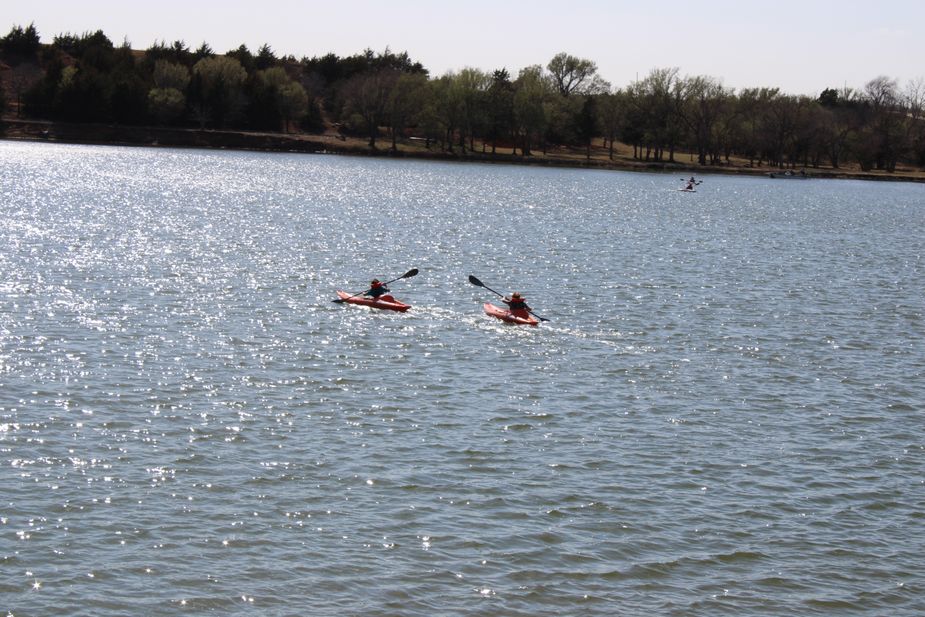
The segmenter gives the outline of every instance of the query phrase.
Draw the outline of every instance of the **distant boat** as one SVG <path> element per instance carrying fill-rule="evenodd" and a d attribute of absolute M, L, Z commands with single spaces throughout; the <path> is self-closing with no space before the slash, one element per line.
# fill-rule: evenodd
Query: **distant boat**
<path fill-rule="evenodd" d="M 788 170 L 784 172 L 780 173 L 772 172 L 768 174 L 770 178 L 797 179 L 805 179 L 809 178 L 804 169 L 797 173 Z"/>

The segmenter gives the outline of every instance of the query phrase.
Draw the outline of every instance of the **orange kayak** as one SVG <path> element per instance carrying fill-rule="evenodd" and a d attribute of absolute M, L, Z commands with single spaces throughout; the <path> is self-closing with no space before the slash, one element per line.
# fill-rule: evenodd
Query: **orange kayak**
<path fill-rule="evenodd" d="M 404 312 L 411 308 L 411 305 L 400 302 L 390 295 L 383 295 L 376 299 L 360 296 L 352 296 L 346 292 L 338 290 L 337 293 L 340 299 L 347 303 L 367 306 L 372 308 Z"/>
<path fill-rule="evenodd" d="M 510 310 L 496 306 L 490 303 L 485 303 L 483 307 L 486 314 L 511 324 L 537 326 L 540 320 L 528 314 L 524 316 L 514 314 Z"/>

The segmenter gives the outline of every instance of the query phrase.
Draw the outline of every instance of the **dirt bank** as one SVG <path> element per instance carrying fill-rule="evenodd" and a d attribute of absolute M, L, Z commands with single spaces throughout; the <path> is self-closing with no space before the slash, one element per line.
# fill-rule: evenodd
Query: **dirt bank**
<path fill-rule="evenodd" d="M 530 157 L 513 154 L 510 149 L 501 149 L 496 153 L 473 151 L 451 153 L 426 148 L 422 139 L 400 145 L 394 152 L 384 140 L 379 148 L 370 148 L 364 139 L 345 137 L 332 132 L 320 135 L 206 130 L 97 124 L 77 124 L 4 118 L 0 128 L 0 139 L 85 144 L 249 150 L 253 151 L 319 153 L 485 163 L 516 164 L 610 170 L 659 171 L 702 174 L 711 173 L 767 176 L 771 174 L 780 175 L 781 169 L 769 167 L 750 167 L 747 161 L 735 161 L 719 166 L 700 166 L 693 162 L 649 162 L 633 159 L 627 147 L 621 144 L 613 161 L 603 147 L 593 148 L 590 161 L 582 149 L 573 150 L 560 148 L 546 153 L 536 152 Z M 912 169 L 900 169 L 893 173 L 879 172 L 865 172 L 855 169 L 810 168 L 805 171 L 812 178 L 839 178 L 925 182 L 925 172 Z M 678 154 L 678 160 L 689 158 L 688 154 Z"/>

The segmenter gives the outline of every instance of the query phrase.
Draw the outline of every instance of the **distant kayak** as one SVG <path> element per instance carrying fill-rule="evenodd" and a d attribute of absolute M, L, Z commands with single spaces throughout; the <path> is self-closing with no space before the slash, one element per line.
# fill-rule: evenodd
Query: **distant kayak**
<path fill-rule="evenodd" d="M 404 312 L 411 308 L 411 305 L 403 303 L 395 299 L 390 295 L 384 295 L 376 299 L 360 296 L 352 296 L 346 292 L 338 290 L 337 293 L 341 300 L 347 303 L 367 306 L 371 308 Z"/>
<path fill-rule="evenodd" d="M 686 192 L 691 193 L 698 192 L 694 189 L 688 189 L 684 188 L 686 189 L 677 189 L 677 191 L 682 192 Z"/>
<path fill-rule="evenodd" d="M 489 303 L 485 303 L 483 307 L 486 314 L 511 324 L 537 326 L 540 320 L 528 315 L 524 317 L 513 314 L 510 310 L 499 307 Z"/>

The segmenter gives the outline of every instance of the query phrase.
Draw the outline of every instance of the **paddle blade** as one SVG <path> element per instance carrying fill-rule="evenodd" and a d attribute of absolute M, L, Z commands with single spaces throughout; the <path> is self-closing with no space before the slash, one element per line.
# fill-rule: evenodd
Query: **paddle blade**
<path fill-rule="evenodd" d="M 469 275 L 468 279 L 471 284 L 482 287 L 486 287 L 484 285 L 479 279 L 472 275 Z"/>
<path fill-rule="evenodd" d="M 415 276 L 420 272 L 417 268 L 413 268 L 400 277 L 400 278 L 404 279 L 405 278 L 409 278 Z"/>

